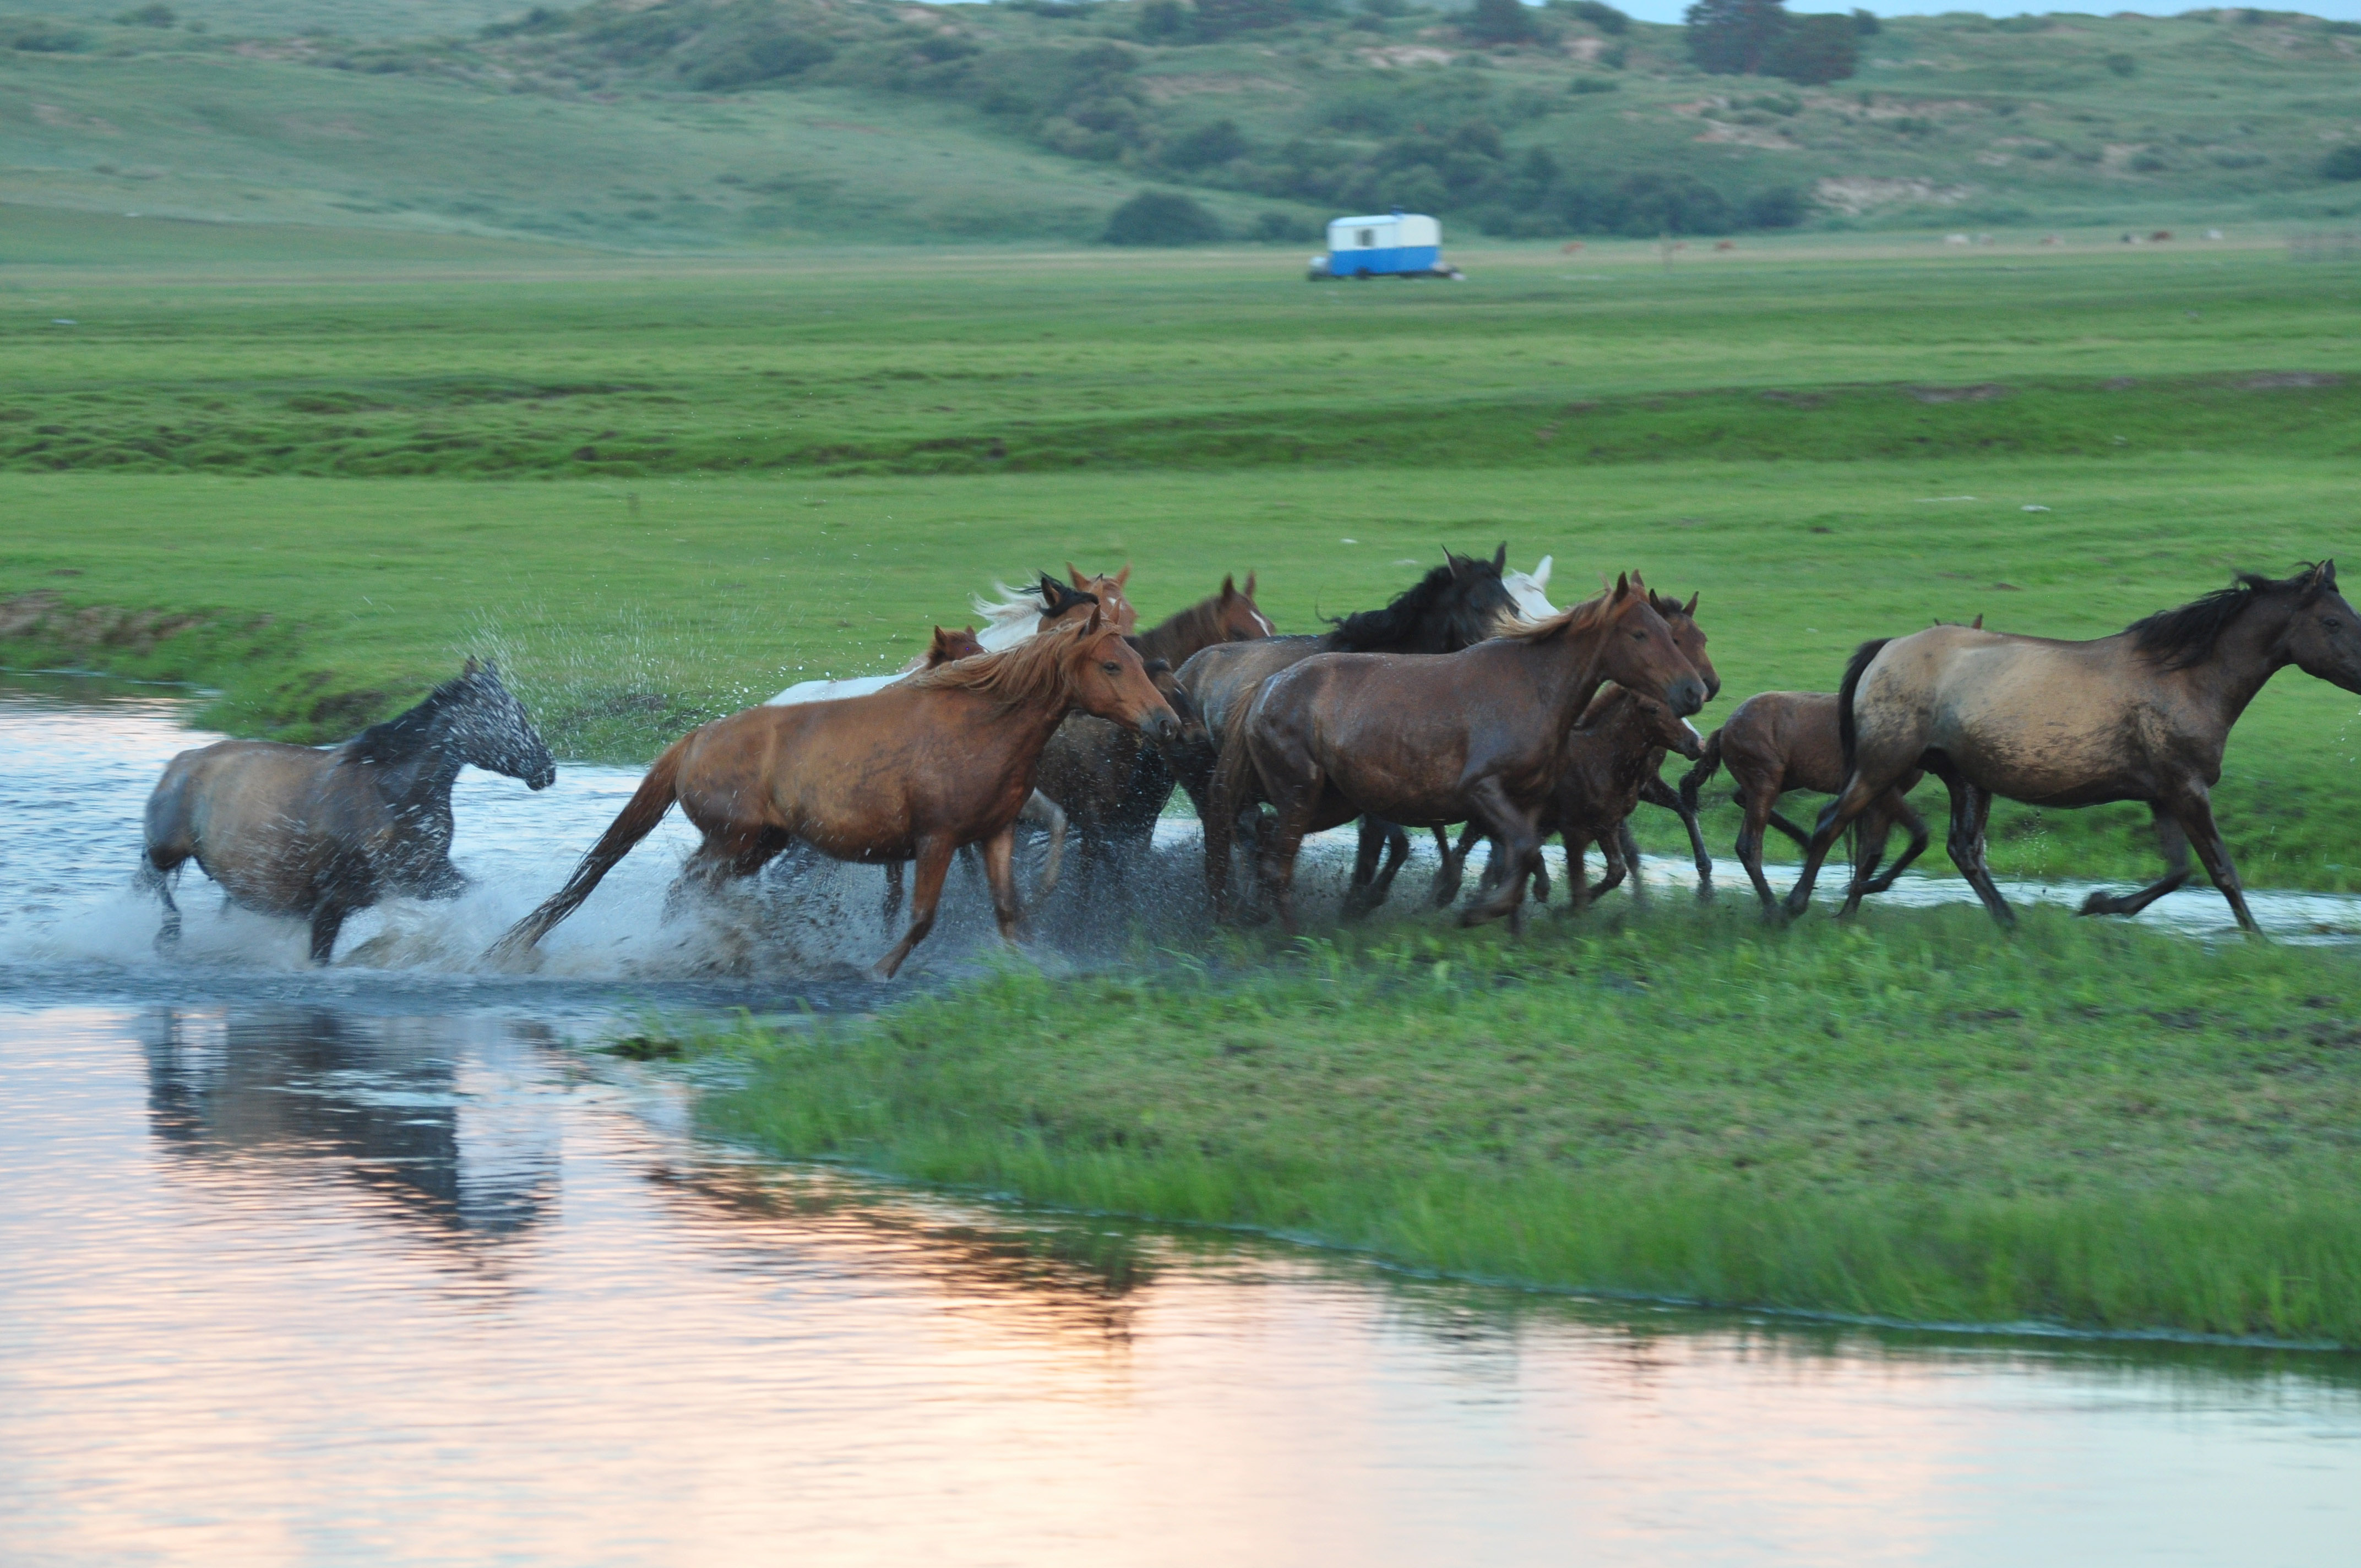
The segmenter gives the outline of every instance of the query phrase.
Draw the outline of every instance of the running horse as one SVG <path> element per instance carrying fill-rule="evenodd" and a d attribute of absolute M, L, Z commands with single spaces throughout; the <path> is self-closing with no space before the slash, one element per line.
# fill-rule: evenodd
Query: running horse
<path fill-rule="evenodd" d="M 2244 929 L 2258 931 L 2210 808 L 2230 729 L 2267 681 L 2289 664 L 2350 692 L 2361 693 L 2361 620 L 2338 591 L 2333 560 L 2321 562 L 2281 580 L 2242 573 L 2230 587 L 2144 619 L 2116 635 L 2088 641 L 2056 641 L 1945 625 L 1857 649 L 1839 691 L 1839 723 L 1847 774 L 1842 790 L 1822 812 L 1785 909 L 1792 916 L 1806 911 L 1815 879 L 1838 835 L 1919 766 L 1943 779 L 1952 795 L 1949 852 L 1997 921 L 2014 921 L 1983 861 L 1983 820 L 1992 796 L 2065 809 L 2125 800 L 2148 804 L 2168 869 L 2162 880 L 2131 894 L 2092 893 L 2081 913 L 2134 915 L 2188 879 L 2191 846 Z"/>
<path fill-rule="evenodd" d="M 1001 936 L 1013 944 L 1019 915 L 1013 874 L 1014 823 L 1031 794 L 1041 751 L 1067 713 L 1082 710 L 1160 736 L 1180 723 L 1121 634 L 1098 615 L 1041 634 L 1005 652 L 966 659 L 913 676 L 873 695 L 832 702 L 750 708 L 692 730 L 658 757 L 632 797 L 558 892 L 505 935 L 489 955 L 498 960 L 519 957 L 588 897 L 599 882 L 678 803 L 704 838 L 683 869 L 675 894 L 751 876 L 792 842 L 804 842 L 838 860 L 876 863 L 918 861 L 910 927 L 873 972 L 889 980 L 932 927 L 950 856 L 963 844 L 981 844 Z"/>
<path fill-rule="evenodd" d="M 1155 825 L 1176 784 L 1176 773 L 1165 752 L 1180 745 L 1148 745 L 1138 734 L 1094 716 L 1070 715 L 1043 753 L 1038 789 L 1072 818 L 1085 854 L 1104 857 L 1113 867 L 1125 867 L 1151 843 Z M 1202 734 L 1193 706 L 1175 678 L 1157 667 L 1178 668 L 1206 647 L 1269 639 L 1275 630 L 1254 600 L 1256 576 L 1250 572 L 1242 589 L 1226 575 L 1218 591 L 1130 640 L 1190 732 Z"/>
<path fill-rule="evenodd" d="M 469 764 L 522 780 L 537 792 L 556 777 L 551 754 L 493 666 L 468 659 L 459 677 L 441 685 L 413 708 L 326 750 L 267 741 L 225 740 L 180 753 L 170 762 L 147 804 L 140 886 L 159 897 L 165 914 L 159 946 L 178 942 L 181 925 L 172 884 L 191 859 L 238 905 L 262 913 L 309 921 L 311 960 L 325 965 L 347 916 L 391 896 L 448 899 L 468 885 L 448 857 L 454 833 L 450 795 L 460 768 Z"/>
<path fill-rule="evenodd" d="M 1465 924 L 1520 914 L 1529 873 L 1540 864 L 1536 818 L 1558 782 L 1565 737 L 1607 680 L 1684 716 L 1701 707 L 1706 688 L 1636 576 L 1554 619 L 1452 653 L 1426 656 L 1327 652 L 1301 660 L 1263 684 L 1224 747 L 1205 827 L 1208 889 L 1217 917 L 1226 915 L 1230 834 L 1250 788 L 1277 808 L 1277 830 L 1257 866 L 1291 934 L 1293 868 L 1304 836 L 1365 815 L 1414 827 L 1473 821 L 1507 847 L 1500 890 L 1466 911 Z"/>

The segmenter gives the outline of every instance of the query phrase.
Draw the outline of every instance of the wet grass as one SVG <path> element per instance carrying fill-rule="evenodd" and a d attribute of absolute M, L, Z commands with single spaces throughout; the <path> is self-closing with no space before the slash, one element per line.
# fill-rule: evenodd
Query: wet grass
<path fill-rule="evenodd" d="M 1887 912 L 1849 927 L 1820 920 L 1773 930 L 1729 907 L 1543 923 L 1522 939 L 1399 926 L 1283 949 L 1233 945 L 1128 975 L 1049 979 L 1022 969 L 850 1025 L 722 1041 L 753 1058 L 747 1084 L 704 1102 L 709 1125 L 786 1157 L 836 1158 L 910 1179 L 1170 1222 L 1247 1226 L 1369 1251 L 1402 1265 L 1555 1288 L 1642 1292 L 1700 1301 L 1960 1322 L 2043 1321 L 2087 1329 L 2263 1335 L 2361 1345 L 2361 1025 L 2349 952 L 2235 942 L 2215 948 L 2034 910 L 2013 939 L 1971 911 Z"/>

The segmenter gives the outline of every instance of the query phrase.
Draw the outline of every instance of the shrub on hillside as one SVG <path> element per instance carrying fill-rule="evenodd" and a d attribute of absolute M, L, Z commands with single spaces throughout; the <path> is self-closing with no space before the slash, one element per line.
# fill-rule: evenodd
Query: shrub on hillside
<path fill-rule="evenodd" d="M 2136 74 L 2138 68 L 2137 59 L 2129 53 L 2116 52 L 2106 55 L 2104 62 L 2108 70 L 2118 77 L 2128 78 Z"/>
<path fill-rule="evenodd" d="M 1781 0 L 1696 0 L 1685 15 L 1688 49 L 1697 65 L 1711 74 L 1773 74 L 1805 84 L 1820 84 L 1851 76 L 1857 69 L 1859 27 L 1853 19 L 1842 15 L 1789 16 Z"/>
<path fill-rule="evenodd" d="M 120 26 L 167 28 L 174 27 L 178 20 L 177 15 L 170 5 L 154 2 L 116 16 L 114 19 Z"/>
<path fill-rule="evenodd" d="M 1765 71 L 1804 85 L 1817 85 L 1853 76 L 1858 66 L 1858 33 L 1850 18 L 1839 15 L 1815 15 L 1791 17 L 1772 49 Z"/>
<path fill-rule="evenodd" d="M 1625 13 L 1599 0 L 1549 0 L 1550 8 L 1564 12 L 1608 35 L 1621 35 L 1628 30 L 1631 19 Z"/>
<path fill-rule="evenodd" d="M 2345 181 L 2361 180 L 2361 142 L 2336 147 L 2324 156 L 2320 166 L 2320 173 L 2326 179 Z"/>
<path fill-rule="evenodd" d="M 1201 126 L 1175 139 L 1163 149 L 1161 160 L 1172 168 L 1193 171 L 1213 165 L 1224 164 L 1246 156 L 1252 148 L 1234 121 L 1225 118 Z"/>
<path fill-rule="evenodd" d="M 1482 43 L 1500 45 L 1527 42 L 1537 35 L 1532 18 L 1521 0 L 1475 0 L 1460 29 L 1470 38 Z"/>
<path fill-rule="evenodd" d="M 1115 209 L 1110 216 L 1103 238 L 1109 245 L 1137 247 L 1174 247 L 1210 242 L 1223 237 L 1221 227 L 1215 216 L 1192 198 L 1175 192 L 1144 191 Z"/>

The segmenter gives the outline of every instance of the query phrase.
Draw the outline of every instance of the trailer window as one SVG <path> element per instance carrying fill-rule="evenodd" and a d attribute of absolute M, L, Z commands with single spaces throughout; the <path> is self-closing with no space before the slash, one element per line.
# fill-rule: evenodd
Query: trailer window
<path fill-rule="evenodd" d="M 1375 234 L 1373 229 L 1365 228 L 1356 231 L 1356 247 L 1366 248 L 1375 247 Z"/>

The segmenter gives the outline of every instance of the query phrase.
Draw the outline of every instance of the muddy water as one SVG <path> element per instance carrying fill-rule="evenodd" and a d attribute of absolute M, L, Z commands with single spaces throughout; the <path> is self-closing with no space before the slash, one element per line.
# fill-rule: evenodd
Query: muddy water
<path fill-rule="evenodd" d="M 459 905 L 393 910 L 351 936 L 335 970 L 309 971 L 292 932 L 211 907 L 192 881 L 188 949 L 167 963 L 148 948 L 153 916 L 119 893 L 153 768 L 186 740 L 171 701 L 81 690 L 0 702 L 0 1559 L 11 1563 L 2317 1563 L 2344 1561 L 2361 1534 L 2361 1358 L 2309 1353 L 1877 1331 L 1579 1302 L 1405 1279 L 1346 1258 L 949 1201 L 753 1159 L 689 1135 L 686 1081 L 577 1049 L 641 1007 L 871 1003 L 874 992 L 829 976 L 830 916 L 804 903 L 727 912 L 718 937 L 787 935 L 809 952 L 710 958 L 653 917 L 664 857 L 533 977 L 476 972 L 477 943 L 548 889 L 630 776 L 569 769 L 555 798 L 472 775 L 462 786 L 460 861 L 481 883 Z M 537 810 L 561 821 L 546 851 L 484 831 Z M 866 919 L 873 888 L 846 883 L 840 925 Z"/>

